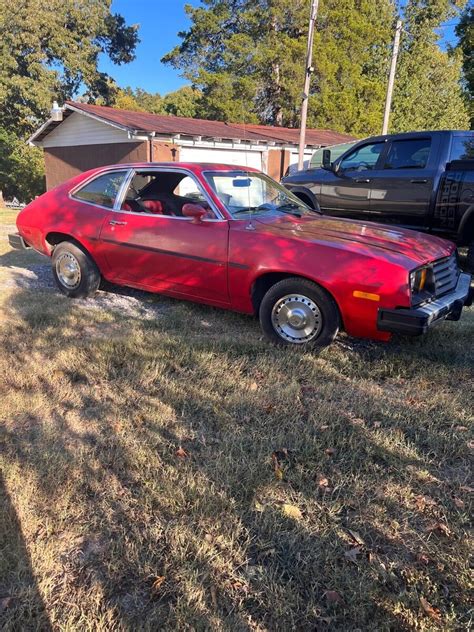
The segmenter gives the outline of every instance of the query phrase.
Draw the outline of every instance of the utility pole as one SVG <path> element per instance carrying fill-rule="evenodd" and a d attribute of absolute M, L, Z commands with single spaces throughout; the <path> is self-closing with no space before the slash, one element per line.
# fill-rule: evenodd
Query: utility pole
<path fill-rule="evenodd" d="M 383 136 L 388 133 L 388 129 L 391 106 L 392 96 L 396 70 L 400 39 L 402 28 L 402 22 L 399 18 L 397 22 L 393 45 L 391 64 L 386 96 L 382 132 Z"/>
<path fill-rule="evenodd" d="M 318 10 L 319 0 L 312 0 L 309 25 L 307 47 L 305 73 L 305 77 L 301 113 L 300 128 L 299 147 L 298 170 L 302 170 L 304 165 L 304 156 L 308 103 L 311 75 L 313 71 L 312 62 L 312 54 L 314 35 L 315 24 Z"/>

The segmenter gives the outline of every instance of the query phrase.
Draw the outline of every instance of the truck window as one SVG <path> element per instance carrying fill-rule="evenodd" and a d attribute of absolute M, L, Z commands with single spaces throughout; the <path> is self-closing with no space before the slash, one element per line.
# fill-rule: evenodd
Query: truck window
<path fill-rule="evenodd" d="M 345 157 L 341 162 L 339 166 L 339 170 L 344 171 L 352 170 L 361 171 L 374 169 L 380 155 L 384 146 L 384 142 L 373 143 L 362 146 L 356 149 Z"/>
<path fill-rule="evenodd" d="M 391 145 L 385 160 L 384 169 L 422 169 L 426 167 L 429 158 L 431 143 L 431 139 L 417 139 L 393 141 Z"/>
<path fill-rule="evenodd" d="M 465 160 L 474 159 L 474 134 L 469 136 L 454 136 L 450 154 L 450 161 L 457 160 Z"/>

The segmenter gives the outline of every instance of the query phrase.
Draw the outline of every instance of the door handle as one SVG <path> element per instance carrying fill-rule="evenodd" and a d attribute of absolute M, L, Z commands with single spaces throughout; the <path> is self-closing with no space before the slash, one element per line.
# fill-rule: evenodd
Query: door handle
<path fill-rule="evenodd" d="M 127 223 L 126 221 L 110 220 L 109 223 L 111 225 L 127 225 Z"/>
<path fill-rule="evenodd" d="M 423 184 L 428 182 L 428 180 L 426 179 L 421 179 L 423 178 L 418 179 L 414 178 L 416 179 L 411 179 L 410 182 L 413 183 Z"/>
<path fill-rule="evenodd" d="M 370 183 L 370 179 L 366 178 L 361 178 L 359 179 L 355 179 L 355 182 L 358 183 Z"/>

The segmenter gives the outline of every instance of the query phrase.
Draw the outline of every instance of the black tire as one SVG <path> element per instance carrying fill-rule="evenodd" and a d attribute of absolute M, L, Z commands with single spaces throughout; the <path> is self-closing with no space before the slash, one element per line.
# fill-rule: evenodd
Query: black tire
<path fill-rule="evenodd" d="M 468 245 L 468 249 L 467 253 L 466 264 L 467 270 L 472 273 L 474 273 L 474 241 L 471 241 Z"/>
<path fill-rule="evenodd" d="M 321 348 L 332 343 L 338 332 L 340 324 L 340 317 L 336 303 L 326 291 L 316 284 L 308 280 L 294 277 L 282 280 L 271 287 L 264 296 L 259 309 L 259 317 L 262 330 L 269 340 L 278 345 L 299 347 L 304 349 Z M 285 325 L 281 325 L 285 314 L 290 314 L 289 318 L 296 318 L 295 328 L 290 321 Z"/>
<path fill-rule="evenodd" d="M 101 279 L 100 273 L 95 263 L 87 252 L 79 246 L 71 242 L 65 241 L 58 244 L 54 249 L 52 257 L 52 268 L 54 278 L 59 289 L 67 296 L 71 298 L 83 298 L 91 296 L 95 294 L 99 287 Z M 66 277 L 70 274 L 70 278 Z"/>

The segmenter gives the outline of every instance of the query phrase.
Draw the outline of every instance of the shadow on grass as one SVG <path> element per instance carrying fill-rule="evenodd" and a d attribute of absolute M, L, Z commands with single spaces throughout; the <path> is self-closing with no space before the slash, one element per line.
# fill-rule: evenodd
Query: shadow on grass
<path fill-rule="evenodd" d="M 40 630 L 47 632 L 52 629 L 36 580 L 31 564 L 30 556 L 23 538 L 21 525 L 12 502 L 6 488 L 2 473 L 0 470 L 0 615 L 0 629 L 5 630 Z"/>
<path fill-rule="evenodd" d="M 462 545 L 432 537 L 433 552 L 442 560 L 420 571 L 416 558 L 430 522 L 443 520 L 444 507 L 466 478 L 464 443 L 450 432 L 454 421 L 438 410 L 439 426 L 430 425 L 429 410 L 414 414 L 413 403 L 351 381 L 341 355 L 326 351 L 322 362 L 312 356 L 276 350 L 251 340 L 245 346 L 230 335 L 221 340 L 198 338 L 186 315 L 170 314 L 165 322 L 145 323 L 122 319 L 123 337 L 94 341 L 78 336 L 85 317 L 78 316 L 73 302 L 62 302 L 60 311 L 52 304 L 41 315 L 30 302 L 31 293 L 18 291 L 11 307 L 23 322 L 5 341 L 5 353 L 11 353 L 13 369 L 35 372 L 31 351 L 55 371 L 32 378 L 30 388 L 54 405 L 44 416 L 24 409 L 2 431 L 6 462 L 24 468 L 37 491 L 32 498 L 37 511 L 55 523 L 58 504 L 72 507 L 73 525 L 63 518 L 58 529 L 65 532 L 55 584 L 70 599 L 83 602 L 91 622 L 100 620 L 121 629 L 189 626 L 196 629 L 282 630 L 347 629 L 410 629 L 419 609 L 419 596 L 428 591 L 445 614 L 454 609 L 459 623 L 466 621 L 460 562 L 451 560 L 443 551 L 455 544 L 467 555 Z M 396 353 L 377 346 L 354 347 L 363 379 L 374 369 L 380 383 L 404 365 Z M 248 389 L 256 366 L 280 376 L 279 390 L 270 392 Z M 287 449 L 283 481 L 276 481 L 271 466 L 271 451 Z M 55 604 L 55 619 L 79 626 L 81 614 L 70 614 L 67 605 L 48 595 Z M 430 357 L 430 348 L 415 344 L 404 359 L 415 377 L 417 353 Z M 349 530 L 358 532 L 365 543 L 355 564 L 343 555 L 355 544 Z M 439 504 L 420 511 L 413 498 L 430 494 Z M 286 517 L 282 506 L 290 501 L 302 510 L 302 520 Z M 192 316 L 212 317 L 217 311 L 189 305 Z M 331 605 L 324 595 L 329 589 L 341 593 L 342 603 Z M 318 488 L 316 480 L 320 474 L 330 479 L 331 493 Z M 378 370 L 378 363 L 392 354 L 396 366 Z M 465 524 L 460 517 L 452 527 L 459 541 Z M 26 387 L 12 375 L 8 388 L 20 391 Z M 224 313 L 223 318 L 241 325 L 248 320 Z M 388 604 L 402 603 L 404 612 L 396 616 Z M 389 496 L 386 488 L 399 485 L 401 496 Z M 467 354 L 452 366 L 465 367 Z M 87 601 L 94 590 L 102 599 Z M 180 445 L 188 456 L 176 457 Z M 336 446 L 336 456 L 326 454 Z M 469 393 L 462 395 L 469 406 Z"/>

